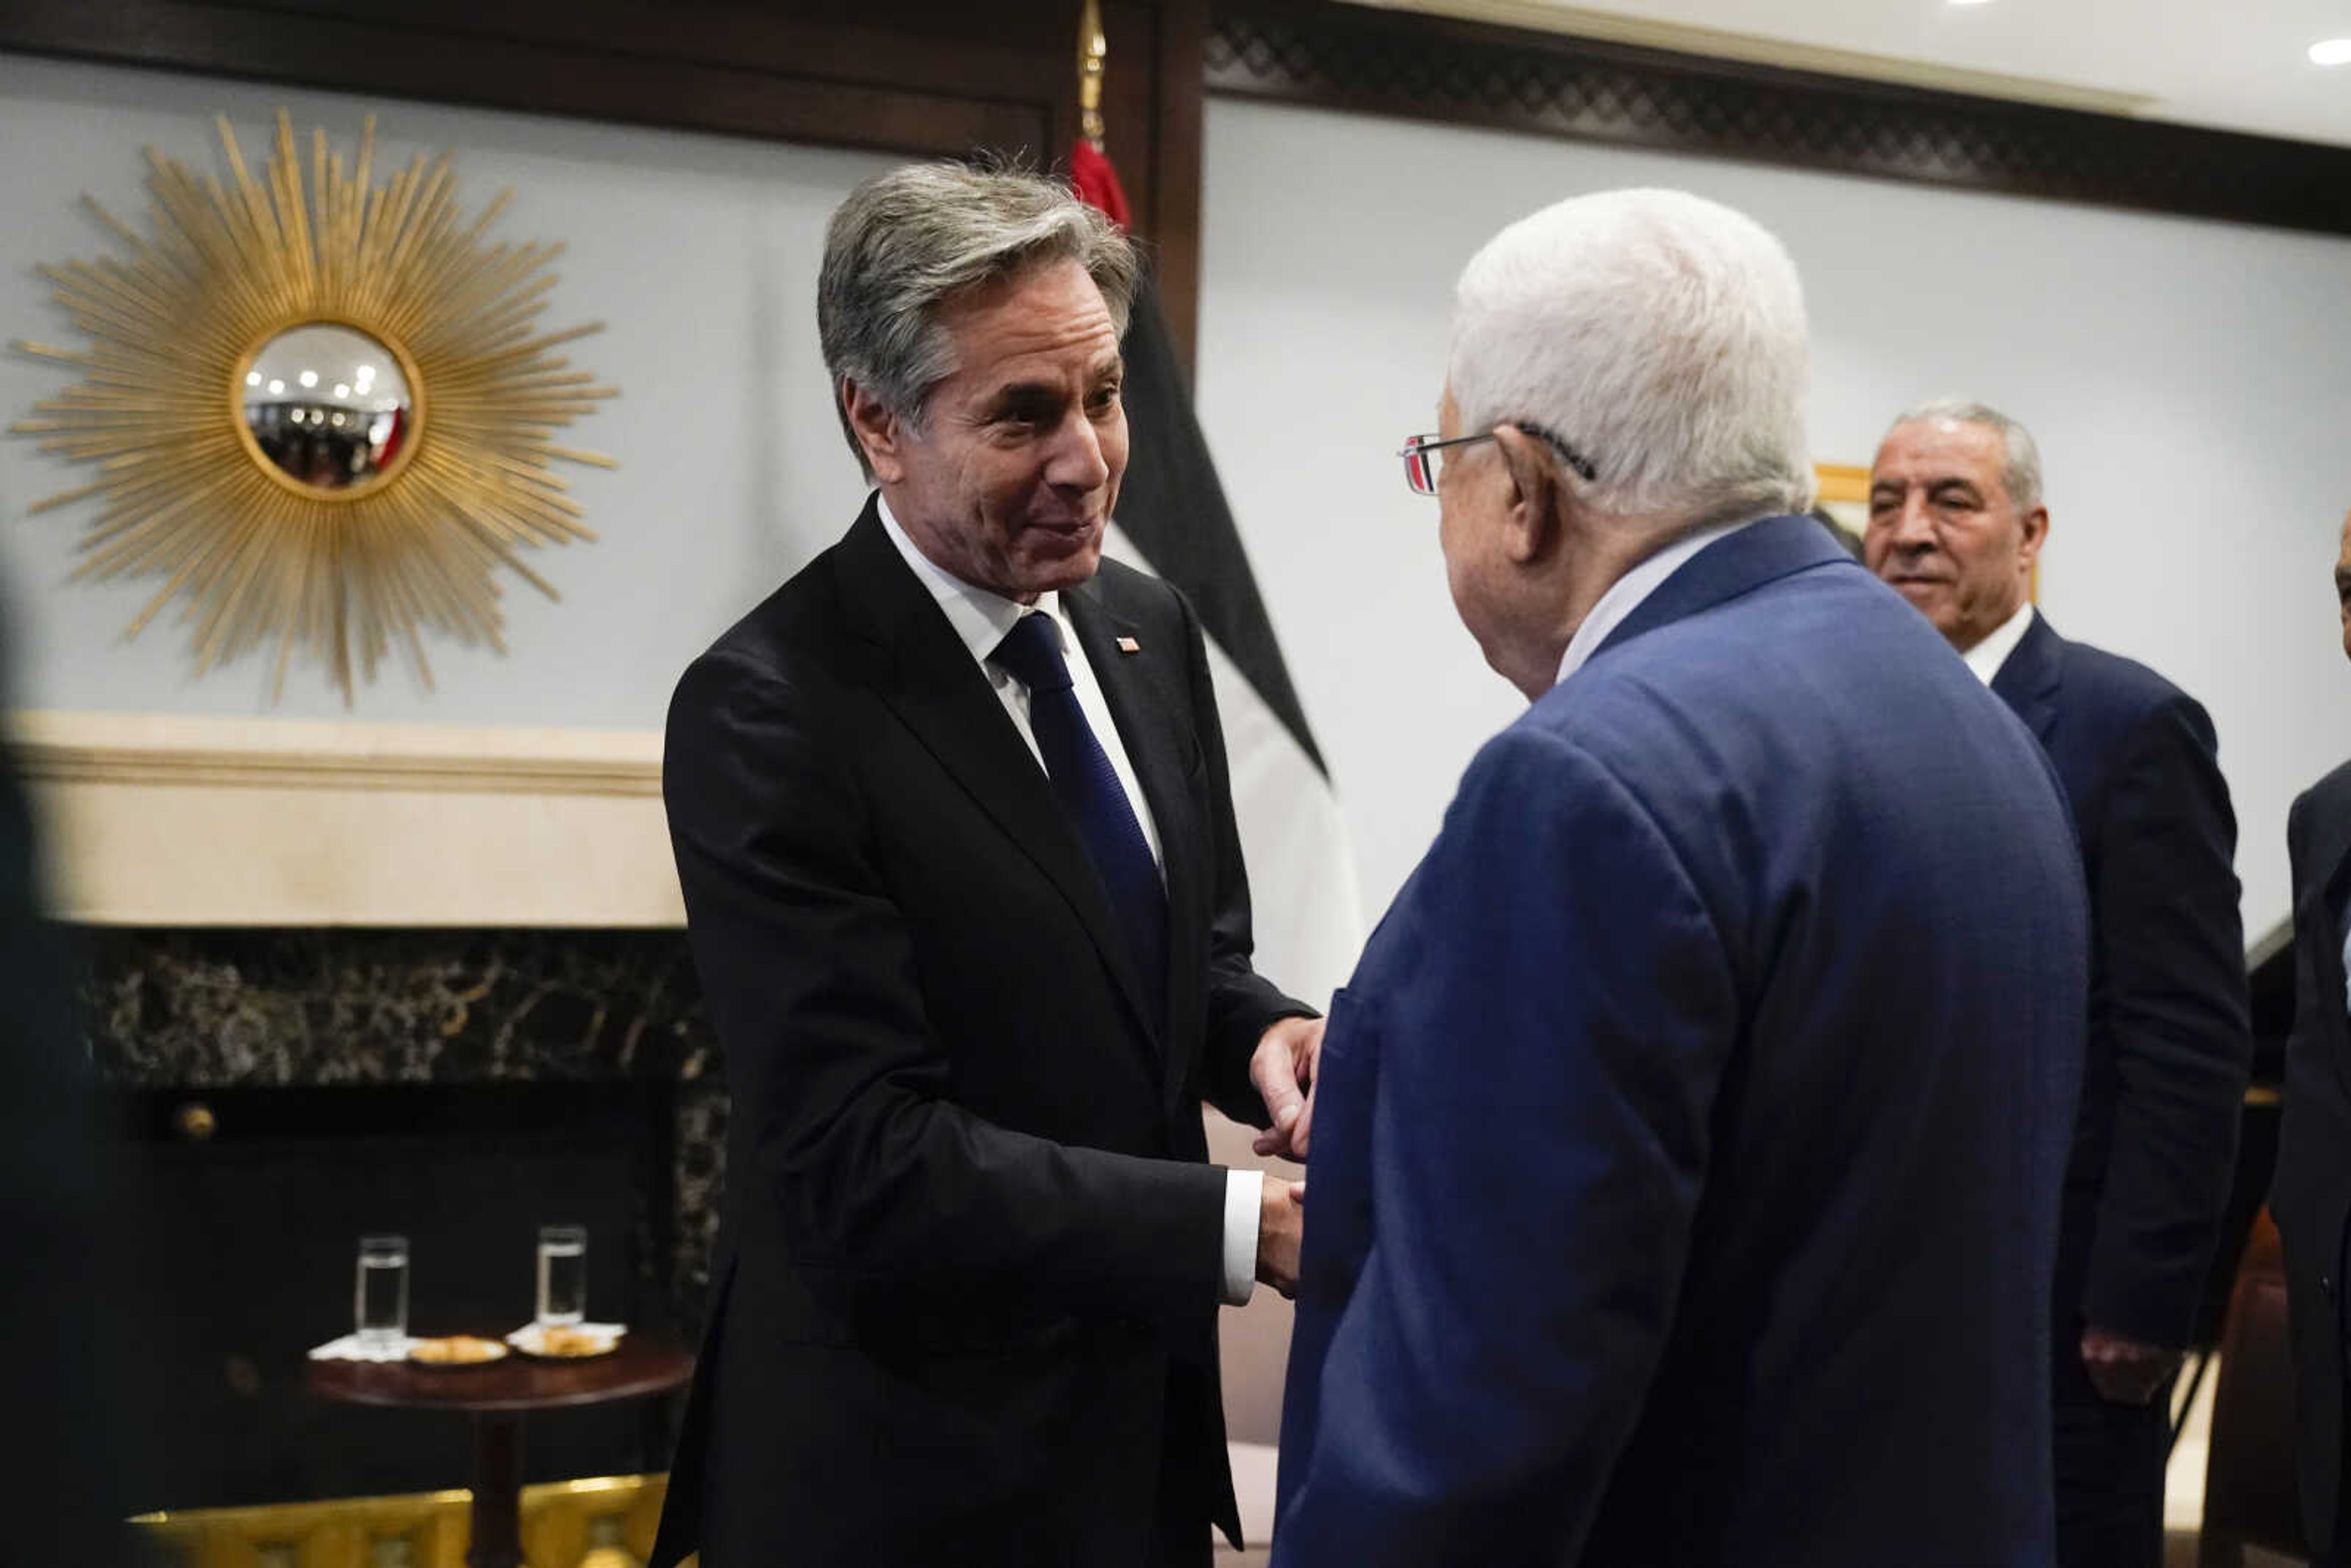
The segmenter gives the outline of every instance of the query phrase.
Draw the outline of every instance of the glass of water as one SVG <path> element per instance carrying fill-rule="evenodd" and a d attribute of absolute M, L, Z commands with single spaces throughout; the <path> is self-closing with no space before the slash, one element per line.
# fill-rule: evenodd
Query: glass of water
<path fill-rule="evenodd" d="M 576 1325 L 585 1317 L 587 1231 L 582 1225 L 549 1225 L 538 1228 L 537 1252 L 537 1322 L 551 1326 Z"/>
<path fill-rule="evenodd" d="M 391 1350 L 406 1339 L 409 1304 L 409 1241 L 404 1236 L 363 1236 L 359 1242 L 355 1294 L 355 1324 L 357 1336 L 362 1346 Z"/>

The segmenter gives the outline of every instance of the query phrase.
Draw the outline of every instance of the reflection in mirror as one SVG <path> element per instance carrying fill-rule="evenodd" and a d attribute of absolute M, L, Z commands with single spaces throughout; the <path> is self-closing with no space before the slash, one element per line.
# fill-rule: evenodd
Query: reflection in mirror
<path fill-rule="evenodd" d="M 329 493 L 363 485 L 389 471 L 415 434 L 413 395 L 397 360 L 383 343 L 353 329 L 331 323 L 310 323 L 274 336 L 255 357 L 243 380 L 244 416 L 259 451 L 277 468 L 307 488 Z"/>

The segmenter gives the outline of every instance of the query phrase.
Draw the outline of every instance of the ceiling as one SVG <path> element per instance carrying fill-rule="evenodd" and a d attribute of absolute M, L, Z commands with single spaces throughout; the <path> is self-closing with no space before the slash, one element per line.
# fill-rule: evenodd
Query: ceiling
<path fill-rule="evenodd" d="M 2326 68 L 2311 63 L 2306 50 L 2321 38 L 2351 37 L 2351 0 L 1988 0 L 1970 5 L 1938 0 L 1619 0 L 1604 9 L 1538 0 L 1355 0 L 1360 4 L 1436 13 L 1719 56 L 2351 147 L 2351 65 Z"/>

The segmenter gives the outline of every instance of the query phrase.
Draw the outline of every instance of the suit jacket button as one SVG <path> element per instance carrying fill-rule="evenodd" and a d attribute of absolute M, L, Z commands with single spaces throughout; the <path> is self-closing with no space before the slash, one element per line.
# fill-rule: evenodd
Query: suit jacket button
<path fill-rule="evenodd" d="M 2322 1293 L 2331 1297 L 2335 1292 L 2335 1282 L 2332 1277 L 2322 1273 L 2318 1281 L 2318 1285 Z"/>

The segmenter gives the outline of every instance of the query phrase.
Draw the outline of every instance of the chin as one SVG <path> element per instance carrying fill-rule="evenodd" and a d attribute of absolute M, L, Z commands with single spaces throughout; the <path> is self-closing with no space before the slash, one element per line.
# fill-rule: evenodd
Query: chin
<path fill-rule="evenodd" d="M 1514 659 L 1508 644 L 1489 635 L 1465 614 L 1463 623 L 1479 647 L 1483 662 L 1491 672 L 1533 701 L 1547 685 L 1531 689 L 1525 678 L 1526 671 L 1521 661 Z"/>
<path fill-rule="evenodd" d="M 1097 531 L 1086 544 L 1071 551 L 1041 557 L 1025 563 L 1019 574 L 1025 593 L 1031 596 L 1049 591 L 1062 591 L 1081 586 L 1097 574 L 1102 556 L 1102 535 Z"/>

